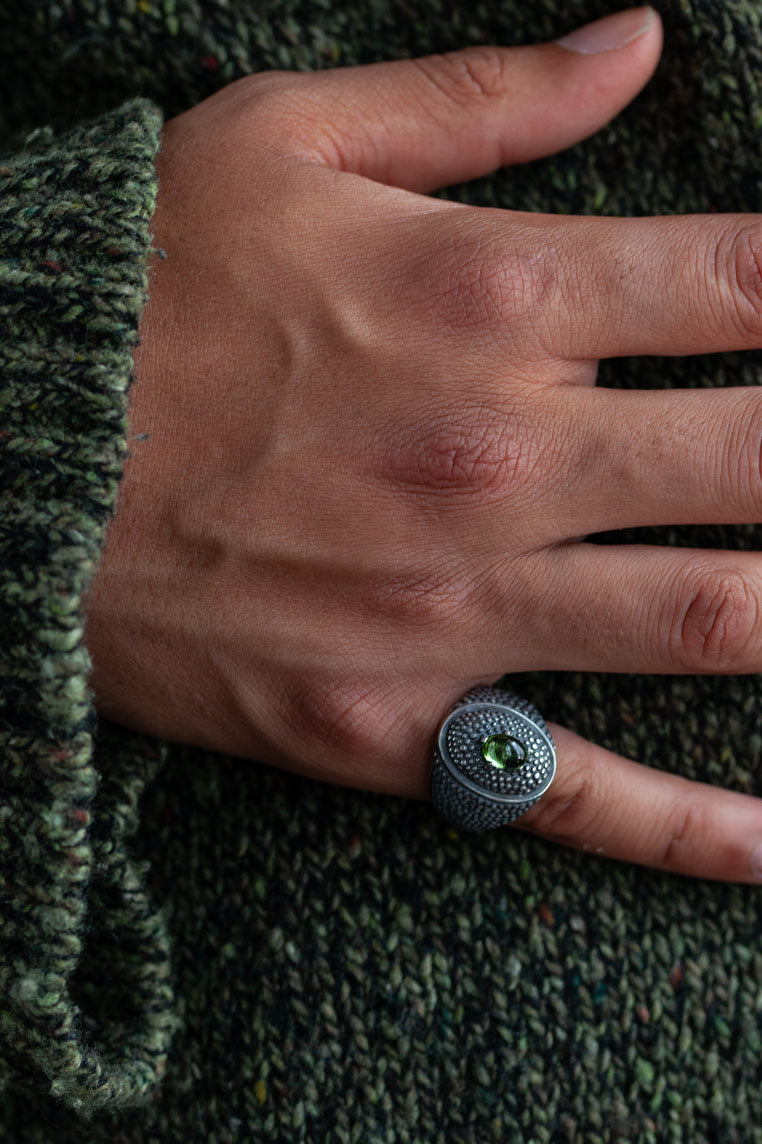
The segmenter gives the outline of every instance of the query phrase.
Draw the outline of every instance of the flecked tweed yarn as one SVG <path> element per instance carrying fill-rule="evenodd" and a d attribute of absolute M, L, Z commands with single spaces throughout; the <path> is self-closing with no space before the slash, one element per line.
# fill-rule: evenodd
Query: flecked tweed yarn
<path fill-rule="evenodd" d="M 129 441 L 125 410 L 150 258 L 155 156 L 163 121 L 249 71 L 315 69 L 414 56 L 481 43 L 523 44 L 550 39 L 614 8 L 594 1 L 270 0 L 81 0 L 0 5 L 0 888 L 0 1139 L 27 1144 L 259 1144 L 263 1142 L 367 1144 L 640 1144 L 762 1144 L 762 889 L 670 875 L 559 847 L 511 828 L 486 835 L 464 835 L 440 822 L 427 804 L 324 785 L 264 765 L 139 736 L 94 717 L 88 686 L 82 603 L 101 548 Z M 638 215 L 760 210 L 762 10 L 756 0 L 676 0 L 661 4 L 666 46 L 656 75 L 638 98 L 599 134 L 562 154 L 439 192 L 470 204 L 578 214 Z M 762 718 L 759 677 L 532 673 L 503 680 L 550 719 L 640 762 L 720 786 L 761 795 Z M 600 385 L 641 388 L 758 385 L 762 358 L 756 351 L 685 358 L 630 358 L 602 363 Z M 598 536 L 597 541 L 759 549 L 758 526 L 641 529 Z"/>
<path fill-rule="evenodd" d="M 126 429 L 125 408 L 138 315 L 145 295 L 147 230 L 156 194 L 151 170 L 162 120 L 149 102 L 136 100 L 57 141 L 47 127 L 30 135 L 22 152 L 5 158 L 0 169 L 2 256 L 0 263 L 0 612 L 3 647 L 0 656 L 0 1038 L 3 1073 L 15 1067 L 27 1078 L 35 1066 L 48 1078 L 51 1092 L 76 1108 L 114 1107 L 149 1090 L 163 1073 L 170 1034 L 176 1023 L 168 977 L 168 940 L 163 922 L 146 897 L 141 870 L 125 844 L 135 828 L 137 801 L 161 754 L 148 743 L 100 777 L 93 756 L 94 721 L 87 690 L 88 657 L 82 643 L 81 598 L 95 568 L 120 477 Z M 73 984 L 89 930 L 108 917 L 98 958 L 104 983 L 113 977 L 114 1020 L 90 1028 Z"/>

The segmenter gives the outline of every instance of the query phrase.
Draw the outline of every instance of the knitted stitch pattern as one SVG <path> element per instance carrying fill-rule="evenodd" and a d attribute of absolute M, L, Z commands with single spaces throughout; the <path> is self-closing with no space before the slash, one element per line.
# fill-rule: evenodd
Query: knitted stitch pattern
<path fill-rule="evenodd" d="M 146 900 L 142 869 L 128 854 L 124 840 L 135 829 L 137 799 L 156 768 L 159 751 L 139 743 L 128 768 L 113 766 L 103 784 L 93 759 L 94 720 L 86 684 L 90 661 L 82 640 L 81 602 L 100 554 L 106 522 L 113 510 L 125 449 L 127 397 L 137 322 L 147 289 L 148 224 L 157 192 L 153 166 L 162 118 L 148 101 L 136 100 L 59 138 L 48 127 L 30 134 L 21 153 L 3 157 L 0 167 L 0 426 L 0 797 L 0 1059 L 5 1082 L 12 1066 L 28 1081 L 35 1068 L 49 1078 L 51 1093 L 84 1110 L 130 1101 L 150 1089 L 164 1070 L 169 1035 L 175 1023 L 167 977 L 168 948 L 164 924 Z M 100 924 L 108 912 L 98 954 L 114 1018 L 94 1030 L 77 1002 L 73 979 L 82 953 L 84 933 Z"/>
<path fill-rule="evenodd" d="M 82 592 L 93 567 L 124 446 L 124 391 L 149 252 L 150 169 L 157 124 L 241 75 L 274 68 L 315 69 L 421 55 L 480 43 L 521 44 L 551 39 L 615 7 L 600 0 L 474 0 L 83 0 L 69 4 L 0 5 L 0 103 L 15 206 L 2 235 L 3 276 L 21 259 L 27 276 L 2 279 L 0 428 L 27 444 L 2 460 L 3 516 L 3 695 L 0 1034 L 0 1138 L 31 1144 L 207 1144 L 323 1144 L 514 1144 L 762 1144 L 762 897 L 759 888 L 684 878 L 557 846 L 514 829 L 470 836 L 446 827 L 425 804 L 321 784 L 257 763 L 140 737 L 93 718 L 82 683 L 87 658 L 79 640 Z M 440 192 L 473 205 L 576 214 L 638 215 L 760 210 L 762 32 L 757 0 L 678 0 L 657 4 L 665 25 L 665 52 L 656 74 L 638 98 L 597 135 L 560 154 Z M 552 672 L 511 676 L 502 683 L 537 705 L 543 715 L 630 759 L 713 784 L 762 795 L 762 717 L 759 676 L 656 676 Z M 635 388 L 759 385 L 762 354 L 756 352 L 681 357 L 614 359 L 601 364 L 599 385 Z M 55 223 L 67 162 L 88 137 L 24 140 L 38 123 L 63 133 L 100 115 L 126 165 L 93 190 L 92 228 Z M 760 548 L 758 526 L 629 529 L 596 540 L 742 549 Z M 102 214 L 133 221 L 115 263 L 104 242 L 86 245 Z M 44 252 L 23 236 L 27 204 L 52 221 Z M 24 199 L 38 149 L 47 155 L 48 178 Z M 63 272 L 76 277 L 80 312 L 61 301 Z M 110 336 L 89 332 L 98 297 Z M 50 449 L 70 466 L 64 481 L 50 469 Z M 88 284 L 89 275 L 124 287 L 124 294 Z M 44 410 L 28 408 L 44 385 Z"/>

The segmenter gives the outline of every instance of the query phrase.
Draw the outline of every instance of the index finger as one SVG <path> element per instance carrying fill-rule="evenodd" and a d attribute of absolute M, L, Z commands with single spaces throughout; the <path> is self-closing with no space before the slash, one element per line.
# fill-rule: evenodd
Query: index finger
<path fill-rule="evenodd" d="M 516 342 L 515 299 L 524 308 L 525 331 L 518 334 L 522 346 L 541 346 L 549 355 L 564 360 L 602 358 L 630 355 L 688 355 L 762 347 L 762 216 L 748 214 L 652 216 L 640 218 L 544 215 L 510 211 L 508 253 L 500 253 L 502 243 L 491 226 L 489 238 L 490 256 L 501 262 L 501 274 L 481 272 L 478 280 L 503 300 L 503 320 L 513 324 L 511 339 Z"/>

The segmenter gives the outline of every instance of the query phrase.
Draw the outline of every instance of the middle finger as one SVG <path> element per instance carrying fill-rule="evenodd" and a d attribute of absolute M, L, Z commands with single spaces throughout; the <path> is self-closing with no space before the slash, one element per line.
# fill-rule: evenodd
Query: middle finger
<path fill-rule="evenodd" d="M 661 525 L 754 523 L 762 521 L 762 388 L 745 386 L 720 389 L 628 390 L 554 386 L 546 393 L 557 423 L 567 426 L 573 440 L 564 451 L 568 474 L 554 485 L 552 501 L 543 511 L 544 542 L 615 529 Z"/>

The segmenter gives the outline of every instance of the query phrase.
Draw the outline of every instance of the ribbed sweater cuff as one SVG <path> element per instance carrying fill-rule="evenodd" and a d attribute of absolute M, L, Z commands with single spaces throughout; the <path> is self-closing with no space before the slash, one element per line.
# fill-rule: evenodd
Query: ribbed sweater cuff
<path fill-rule="evenodd" d="M 151 218 L 157 189 L 154 161 L 161 137 L 162 111 L 147 99 L 139 98 L 57 137 L 48 126 L 30 134 L 19 153 L 0 155 L 0 1083 L 44 1088 L 84 1114 L 148 1098 L 162 1073 L 175 1021 L 168 972 L 168 946 L 164 924 L 146 895 L 146 866 L 132 859 L 127 841 L 137 826 L 137 799 L 163 760 L 162 746 L 140 736 L 96 770 L 93 753 L 96 736 L 108 744 L 108 731 L 98 727 L 87 682 L 91 663 L 83 641 L 83 600 L 96 568 L 126 455 L 127 404 L 139 318 L 146 299 Z"/>

